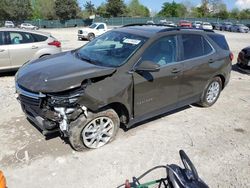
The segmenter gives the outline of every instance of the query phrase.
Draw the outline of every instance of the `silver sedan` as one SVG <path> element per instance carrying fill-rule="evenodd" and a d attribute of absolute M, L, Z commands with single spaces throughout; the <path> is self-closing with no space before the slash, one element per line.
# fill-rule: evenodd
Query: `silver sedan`
<path fill-rule="evenodd" d="M 20 29 L 4 28 L 0 28 L 0 72 L 17 69 L 23 65 L 27 61 L 35 59 L 54 54 L 61 52 L 61 44 L 58 40 L 47 33 L 38 32 L 32 31 L 25 31 Z"/>

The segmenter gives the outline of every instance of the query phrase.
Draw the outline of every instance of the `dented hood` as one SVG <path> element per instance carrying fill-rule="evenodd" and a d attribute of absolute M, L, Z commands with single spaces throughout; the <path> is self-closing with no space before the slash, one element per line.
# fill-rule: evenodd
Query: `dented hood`
<path fill-rule="evenodd" d="M 24 88 L 33 92 L 51 93 L 64 91 L 75 88 L 80 86 L 85 79 L 98 77 L 102 76 L 109 75 L 115 72 L 115 68 L 104 67 L 95 65 L 84 61 L 77 58 L 74 53 L 70 52 L 66 52 L 58 54 L 49 57 L 40 59 L 30 62 L 26 64 L 20 68 L 16 75 L 16 83 L 20 86 Z"/>

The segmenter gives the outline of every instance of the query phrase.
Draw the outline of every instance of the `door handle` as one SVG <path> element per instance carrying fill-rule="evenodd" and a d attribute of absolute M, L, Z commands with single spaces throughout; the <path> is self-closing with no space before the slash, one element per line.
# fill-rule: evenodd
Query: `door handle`
<path fill-rule="evenodd" d="M 173 73 L 175 73 L 175 74 L 180 72 L 182 70 L 180 69 L 174 68 L 170 71 Z"/>
<path fill-rule="evenodd" d="M 32 46 L 32 49 L 37 49 L 39 47 L 37 46 Z"/>
<path fill-rule="evenodd" d="M 4 49 L 0 49 L 0 52 L 4 52 L 5 50 Z"/>
<path fill-rule="evenodd" d="M 208 63 L 214 63 L 214 60 L 213 59 L 209 59 Z"/>

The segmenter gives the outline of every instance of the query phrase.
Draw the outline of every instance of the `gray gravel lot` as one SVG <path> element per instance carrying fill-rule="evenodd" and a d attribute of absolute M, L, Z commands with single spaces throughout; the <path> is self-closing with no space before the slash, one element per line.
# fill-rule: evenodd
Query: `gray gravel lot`
<path fill-rule="evenodd" d="M 99 149 L 79 153 L 72 150 L 69 144 L 57 137 L 46 140 L 26 119 L 15 98 L 14 79 L 14 73 L 0 75 L 0 167 L 6 175 L 8 188 L 49 187 L 59 187 L 63 188 L 74 187 L 84 187 L 88 188 L 97 187 L 108 188 L 115 187 L 133 176 L 138 176 L 148 169 L 156 165 L 173 163 L 180 164 L 178 150 L 183 149 L 187 152 L 201 176 L 211 187 L 250 187 L 250 77 L 233 69 L 229 84 L 222 93 L 216 104 L 210 108 L 201 108 L 193 106 L 188 106 L 173 113 L 166 114 L 142 124 L 125 132 L 121 129 L 118 134 L 116 140 L 106 146 Z M 69 50 L 82 46 L 87 41 L 77 41 L 77 27 L 67 29 L 54 29 L 46 30 L 62 42 L 63 50 Z M 224 33 L 235 56 L 234 63 L 236 62 L 237 54 L 242 48 L 250 45 L 250 34 L 228 33 Z M 164 175 L 163 171 L 158 171 L 155 176 Z"/>

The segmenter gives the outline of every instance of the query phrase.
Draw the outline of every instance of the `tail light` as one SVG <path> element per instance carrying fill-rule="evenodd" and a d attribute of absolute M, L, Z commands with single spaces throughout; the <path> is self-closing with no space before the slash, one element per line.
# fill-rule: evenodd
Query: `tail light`
<path fill-rule="evenodd" d="M 238 61 L 243 59 L 244 55 L 244 52 L 241 51 L 238 55 Z"/>
<path fill-rule="evenodd" d="M 57 47 L 60 48 L 61 46 L 61 42 L 55 40 L 55 41 L 48 43 L 48 45 L 52 45 Z"/>
<path fill-rule="evenodd" d="M 231 52 L 230 51 L 229 57 L 232 62 L 234 58 L 234 56 L 232 52 Z"/>
<path fill-rule="evenodd" d="M 1 170 L 0 172 L 0 188 L 6 188 L 6 180 Z"/>
<path fill-rule="evenodd" d="M 125 184 L 125 188 L 131 188 L 131 186 L 129 182 L 129 180 L 126 180 Z"/>

